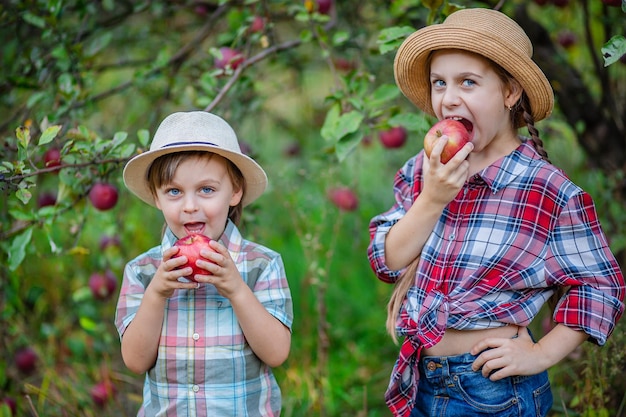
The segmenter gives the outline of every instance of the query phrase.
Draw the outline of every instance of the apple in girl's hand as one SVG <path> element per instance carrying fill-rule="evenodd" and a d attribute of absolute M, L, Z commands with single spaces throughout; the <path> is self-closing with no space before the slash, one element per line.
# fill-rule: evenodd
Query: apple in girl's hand
<path fill-rule="evenodd" d="M 464 124 L 459 121 L 451 119 L 443 119 L 435 124 L 426 134 L 424 140 L 424 150 L 427 157 L 430 157 L 431 152 L 435 144 L 440 137 L 445 135 L 449 138 L 441 154 L 441 162 L 445 164 L 468 142 L 470 141 L 470 135 Z"/>
<path fill-rule="evenodd" d="M 197 274 L 204 275 L 209 275 L 210 273 L 204 269 L 201 268 L 196 265 L 196 261 L 200 259 L 209 261 L 200 255 L 200 251 L 205 248 L 211 251 L 215 251 L 209 246 L 210 238 L 201 234 L 190 234 L 175 242 L 175 246 L 179 247 L 179 252 L 173 257 L 186 256 L 187 258 L 187 263 L 177 268 L 182 269 L 190 266 L 193 270 L 191 275 L 184 277 L 195 282 L 194 276 Z"/>

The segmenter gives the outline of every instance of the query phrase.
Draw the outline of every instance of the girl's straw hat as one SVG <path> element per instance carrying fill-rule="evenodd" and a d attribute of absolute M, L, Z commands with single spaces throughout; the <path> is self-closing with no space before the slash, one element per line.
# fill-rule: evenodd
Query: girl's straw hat
<path fill-rule="evenodd" d="M 132 158 L 126 165 L 123 172 L 123 179 L 128 189 L 145 202 L 154 206 L 155 202 L 147 181 L 147 171 L 155 159 L 164 155 L 184 151 L 208 151 L 219 155 L 231 161 L 241 172 L 245 180 L 245 191 L 242 201 L 243 206 L 249 204 L 262 195 L 267 185 L 267 176 L 261 166 L 248 156 L 242 153 L 235 133 L 229 124 L 216 115 L 202 111 L 174 113 L 165 118 L 157 129 L 149 150 Z"/>
<path fill-rule="evenodd" d="M 433 51 L 441 49 L 458 49 L 472 52 L 488 58 L 507 70 L 520 84 L 529 98 L 535 122 L 543 119 L 551 113 L 554 101 L 553 92 L 550 84 L 542 71 L 531 59 L 533 51 L 532 44 L 522 28 L 505 14 L 491 9 L 476 8 L 459 10 L 449 15 L 443 23 L 427 26 L 411 34 L 402 44 L 397 52 L 394 63 L 394 68 L 396 83 L 404 95 L 419 108 L 429 114 L 434 115 L 430 98 L 430 81 L 428 63 L 429 54 Z"/>

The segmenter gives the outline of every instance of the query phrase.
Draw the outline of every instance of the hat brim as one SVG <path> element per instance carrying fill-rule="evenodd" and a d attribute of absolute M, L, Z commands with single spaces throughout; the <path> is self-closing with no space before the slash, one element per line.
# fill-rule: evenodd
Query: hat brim
<path fill-rule="evenodd" d="M 429 55 L 433 51 L 443 49 L 456 49 L 472 52 L 490 59 L 510 73 L 520 84 L 529 98 L 535 122 L 544 119 L 552 112 L 554 99 L 552 87 L 542 71 L 529 56 L 497 39 L 487 37 L 481 32 L 473 30 L 469 27 L 464 27 L 440 24 L 425 27 L 411 34 L 402 44 L 398 50 L 394 62 L 394 73 L 397 85 L 402 92 L 412 103 L 425 112 L 434 116 L 431 102 L 429 69 L 427 64 Z"/>
<path fill-rule="evenodd" d="M 241 172 L 245 180 L 245 191 L 242 201 L 242 206 L 247 206 L 263 194 L 267 186 L 268 180 L 265 171 L 251 158 L 243 154 L 234 152 L 218 147 L 203 144 L 197 145 L 187 145 L 171 146 L 145 152 L 134 157 L 127 163 L 123 171 L 123 179 L 127 188 L 143 201 L 150 205 L 155 206 L 155 201 L 148 185 L 146 175 L 151 164 L 159 157 L 167 154 L 188 151 L 207 151 L 221 156 L 231 161 Z"/>

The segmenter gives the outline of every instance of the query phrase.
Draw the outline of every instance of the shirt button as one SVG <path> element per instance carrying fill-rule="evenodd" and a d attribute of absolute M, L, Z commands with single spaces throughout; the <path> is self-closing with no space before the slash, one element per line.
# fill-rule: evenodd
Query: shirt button
<path fill-rule="evenodd" d="M 194 333 L 193 336 L 192 336 L 195 341 L 199 340 L 200 336 L 198 333 Z"/>
<path fill-rule="evenodd" d="M 198 392 L 199 390 L 200 389 L 198 385 L 193 385 L 192 388 L 193 392 Z"/>
<path fill-rule="evenodd" d="M 452 240 L 455 238 L 455 234 L 453 233 L 449 235 L 449 239 Z"/>

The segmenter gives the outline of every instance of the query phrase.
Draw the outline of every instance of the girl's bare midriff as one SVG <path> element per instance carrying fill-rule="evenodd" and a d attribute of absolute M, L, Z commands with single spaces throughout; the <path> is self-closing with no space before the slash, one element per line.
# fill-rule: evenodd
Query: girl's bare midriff
<path fill-rule="evenodd" d="M 474 345 L 487 338 L 512 338 L 518 333 L 518 326 L 510 325 L 502 327 L 477 330 L 464 330 L 446 329 L 445 333 L 441 341 L 433 347 L 424 349 L 422 355 L 425 356 L 450 356 L 462 354 L 469 352 Z"/>

